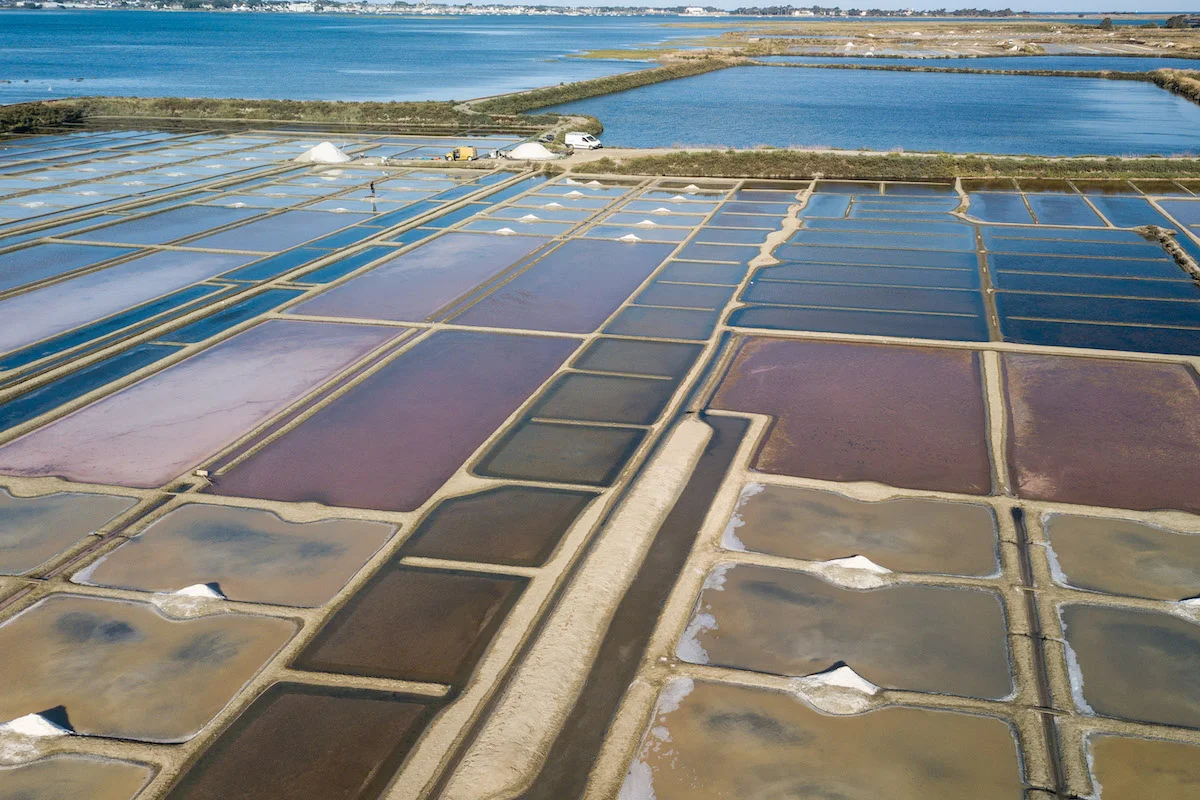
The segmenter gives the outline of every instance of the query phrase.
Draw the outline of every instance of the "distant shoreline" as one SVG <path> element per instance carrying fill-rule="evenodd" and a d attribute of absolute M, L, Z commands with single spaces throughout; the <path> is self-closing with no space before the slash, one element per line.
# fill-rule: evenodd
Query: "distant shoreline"
<path fill-rule="evenodd" d="M 885 20 L 956 21 L 1000 21 L 1057 22 L 1113 20 L 1157 21 L 1191 13 L 1187 11 L 1139 12 L 1041 12 L 1034 14 L 937 15 L 920 12 L 859 16 L 828 14 L 799 16 L 721 12 L 686 14 L 673 9 L 551 6 L 492 5 L 467 7 L 450 5 L 414 6 L 404 10 L 395 10 L 387 3 L 322 1 L 323 9 L 295 10 L 287 6 L 314 4 L 302 2 L 293 3 L 282 0 L 268 0 L 255 6 L 197 8 L 143 6 L 118 7 L 102 4 L 75 4 L 64 6 L 52 1 L 38 2 L 39 8 L 26 8 L 23 1 L 0 3 L 0 12 L 28 12 L 95 11 L 118 12 L 141 11 L 207 13 L 327 15 L 340 14 L 410 18 L 414 19 L 471 16 L 643 17 L 663 19 L 671 18 L 702 23 L 707 20 L 740 20 L 778 21 L 780 25 L 816 22 L 868 22 Z"/>

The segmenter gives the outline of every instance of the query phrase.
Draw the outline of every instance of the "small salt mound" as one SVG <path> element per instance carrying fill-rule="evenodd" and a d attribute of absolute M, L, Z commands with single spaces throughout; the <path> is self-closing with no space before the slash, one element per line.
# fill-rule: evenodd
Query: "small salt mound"
<path fill-rule="evenodd" d="M 173 594 L 177 596 L 190 597 L 198 597 L 212 599 L 225 599 L 225 595 L 217 588 L 218 585 L 214 583 L 206 584 L 194 584 L 175 591 Z"/>
<path fill-rule="evenodd" d="M 330 142 L 322 142 L 293 159 L 296 163 L 320 163 L 324 164 L 349 162 L 351 158 Z"/>
<path fill-rule="evenodd" d="M 535 142 L 526 142 L 514 148 L 508 154 L 509 158 L 516 160 L 539 161 L 556 159 L 558 157 L 539 143 Z"/>
<path fill-rule="evenodd" d="M 0 725 L 0 735 L 7 734 L 16 734 L 21 736 L 38 738 L 70 735 L 73 731 L 49 719 L 41 713 L 30 713 Z"/>

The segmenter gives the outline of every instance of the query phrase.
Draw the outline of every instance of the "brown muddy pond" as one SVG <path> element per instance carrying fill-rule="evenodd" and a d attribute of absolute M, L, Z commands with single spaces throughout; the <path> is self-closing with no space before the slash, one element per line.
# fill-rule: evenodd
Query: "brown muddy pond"
<path fill-rule="evenodd" d="M 815 711 L 796 698 L 766 690 L 676 679 L 662 692 L 654 718 L 628 774 L 620 797 L 634 800 L 747 800 L 753 798 L 856 800 L 926 800 L 933 798 L 970 798 L 974 800 L 1021 800 L 1023 785 L 1014 732 L 1001 720 L 982 716 L 908 708 L 887 708 L 853 716 L 830 716 Z"/>
<path fill-rule="evenodd" d="M 100 528 L 136 503 L 134 498 L 120 496 L 63 492 L 37 497 L 16 497 L 0 486 L 0 574 L 18 575 L 28 572 L 65 551 L 72 545 Z"/>
<path fill-rule="evenodd" d="M 184 621 L 169 620 L 148 604 L 57 594 L 39 602 L 0 626 L 0 686 L 0 719 L 7 720 L 63 705 L 73 728 L 81 734 L 156 741 L 183 741 L 194 735 L 233 698 L 245 683 L 289 640 L 297 627 L 290 621 L 230 613 Z"/>
<path fill-rule="evenodd" d="M 676 650 L 679 657 L 686 661 L 788 676 L 802 676 L 821 672 L 843 661 L 863 677 L 880 687 L 998 699 L 1012 692 L 1004 614 L 998 595 L 992 592 L 905 584 L 866 591 L 843 589 L 809 574 L 765 567 L 723 565 L 710 574 L 693 617 Z"/>
<path fill-rule="evenodd" d="M 892 571 L 980 576 L 992 575 L 998 571 L 996 521 L 989 506 L 909 498 L 877 502 L 861 501 L 837 493 L 798 487 L 753 483 L 744 487 L 736 510 L 730 520 L 724 540 L 726 547 L 820 562 L 859 554 Z"/>
<path fill-rule="evenodd" d="M 616 479 L 627 459 L 645 436 L 645 431 L 640 429 L 589 426 L 525 421 L 519 424 L 492 449 L 474 469 L 478 475 L 490 477 L 608 486 Z"/>
<path fill-rule="evenodd" d="M 1090 605 L 1065 605 L 1060 610 L 1067 641 L 1074 653 L 1082 683 L 1077 674 L 1073 680 L 1076 702 L 1083 710 L 1105 716 L 1152 723 L 1200 728 L 1200 683 L 1196 676 L 1196 666 L 1200 661 L 1200 624 L 1167 614 Z"/>
<path fill-rule="evenodd" d="M 151 767 L 129 762 L 81 756 L 59 755 L 11 768 L 0 767 L 0 800 L 132 800 L 154 774 Z"/>
<path fill-rule="evenodd" d="M 412 568 L 393 563 L 386 566 L 323 626 L 313 641 L 299 655 L 292 666 L 298 669 L 449 684 L 463 686 L 527 582 L 524 578 L 444 570 Z"/>
<path fill-rule="evenodd" d="M 1200 595 L 1200 535 L 1180 532 L 1128 520 L 1058 514 L 1051 514 L 1044 518 L 1046 534 L 1066 584 L 1086 590 L 1158 600 L 1176 601 Z"/>
<path fill-rule="evenodd" d="M 592 493 L 531 487 L 508 486 L 442 501 L 404 544 L 400 555 L 468 561 L 477 561 L 516 566 L 540 566 L 548 559 L 569 527 L 596 496 Z"/>
<path fill-rule="evenodd" d="M 1180 799 L 1200 797 L 1200 747 L 1190 744 L 1157 740 L 1139 739 L 1111 736 L 1095 736 L 1089 742 L 1093 778 L 1099 785 L 1101 800 L 1149 800 L 1153 798 L 1173 798 Z"/>
<path fill-rule="evenodd" d="M 180 779 L 168 796 L 169 800 L 230 800 L 234 798 L 286 797 L 290 800 L 369 800 L 380 796 L 435 710 L 429 699 L 368 690 L 276 683 L 253 702 Z"/>
<path fill-rule="evenodd" d="M 333 597 L 397 529 L 391 524 L 358 520 L 338 519 L 306 523 L 289 523 L 270 511 L 191 504 L 175 509 L 74 578 L 75 582 L 155 592 L 169 592 L 197 584 L 217 583 L 221 592 L 231 600 L 297 606 L 319 606 Z"/>
<path fill-rule="evenodd" d="M 677 385 L 673 380 L 611 376 L 572 373 L 559 377 L 547 389 L 529 412 L 529 416 L 596 422 L 604 422 L 649 425 L 657 419 L 672 397 Z"/>

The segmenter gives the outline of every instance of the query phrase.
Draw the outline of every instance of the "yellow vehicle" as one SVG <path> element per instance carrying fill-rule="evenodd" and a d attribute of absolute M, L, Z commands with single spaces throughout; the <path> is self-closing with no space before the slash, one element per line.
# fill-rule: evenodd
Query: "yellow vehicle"
<path fill-rule="evenodd" d="M 450 161 L 472 161 L 478 158 L 476 148 L 467 146 L 454 148 L 445 155 L 445 160 Z"/>

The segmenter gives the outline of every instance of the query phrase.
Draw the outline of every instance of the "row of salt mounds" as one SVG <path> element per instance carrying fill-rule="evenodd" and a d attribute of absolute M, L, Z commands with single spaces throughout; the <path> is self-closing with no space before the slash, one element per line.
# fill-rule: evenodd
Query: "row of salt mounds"
<path fill-rule="evenodd" d="M 351 157 L 327 140 L 311 148 L 295 158 L 293 162 L 302 163 L 319 163 L 323 164 L 342 163 L 350 161 Z"/>
<path fill-rule="evenodd" d="M 515 160 L 522 160 L 533 161 L 552 160 L 559 157 L 539 143 L 535 142 L 527 142 L 519 145 L 508 152 L 508 158 Z"/>

